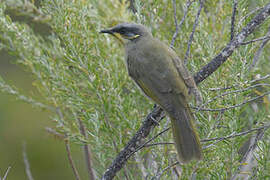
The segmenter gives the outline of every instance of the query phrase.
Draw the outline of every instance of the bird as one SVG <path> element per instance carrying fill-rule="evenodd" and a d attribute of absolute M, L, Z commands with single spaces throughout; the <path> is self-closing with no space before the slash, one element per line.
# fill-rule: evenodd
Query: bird
<path fill-rule="evenodd" d="M 175 148 L 178 155 L 178 160 L 182 163 L 188 163 L 193 160 L 202 160 L 202 151 L 199 137 L 194 125 L 194 116 L 191 111 L 189 104 L 191 93 L 195 95 L 198 94 L 196 84 L 193 78 L 174 50 L 170 47 L 156 38 L 154 38 L 148 28 L 143 25 L 134 23 L 120 23 L 113 27 L 108 29 L 101 30 L 100 33 L 106 33 L 114 36 L 124 44 L 125 50 L 125 57 L 128 73 L 145 95 L 163 108 L 170 118 Z"/>

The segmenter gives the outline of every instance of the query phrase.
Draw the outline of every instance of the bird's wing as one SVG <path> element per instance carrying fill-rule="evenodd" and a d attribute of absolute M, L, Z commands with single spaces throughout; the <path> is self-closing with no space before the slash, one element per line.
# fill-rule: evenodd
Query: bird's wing
<path fill-rule="evenodd" d="M 144 94 L 158 104 L 161 104 L 160 98 L 155 94 L 153 93 L 152 88 L 148 88 L 150 87 L 148 86 L 140 79 L 136 79 L 136 81 L 134 78 L 134 80 L 136 83 L 144 93 Z"/>
<path fill-rule="evenodd" d="M 193 77 L 187 69 L 185 65 L 182 62 L 177 56 L 174 52 L 172 52 L 173 56 L 173 58 L 172 59 L 179 74 L 183 79 L 185 84 L 188 88 L 189 89 L 189 93 L 194 95 L 196 100 L 197 104 L 201 104 L 202 102 L 202 97 L 200 92 L 197 87 L 196 83 L 193 78 Z"/>

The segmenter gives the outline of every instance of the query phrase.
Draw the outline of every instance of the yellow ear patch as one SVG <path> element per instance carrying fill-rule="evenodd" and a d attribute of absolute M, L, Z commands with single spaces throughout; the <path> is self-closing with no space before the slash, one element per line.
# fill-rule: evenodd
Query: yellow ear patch
<path fill-rule="evenodd" d="M 139 35 L 135 35 L 131 37 L 123 35 L 121 35 L 123 38 L 133 40 L 131 39 L 135 39 L 139 37 L 141 36 Z"/>

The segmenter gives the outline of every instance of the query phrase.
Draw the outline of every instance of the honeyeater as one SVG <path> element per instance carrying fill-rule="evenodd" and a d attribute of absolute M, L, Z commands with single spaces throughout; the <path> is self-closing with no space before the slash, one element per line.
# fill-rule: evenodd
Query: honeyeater
<path fill-rule="evenodd" d="M 174 139 L 174 143 L 177 151 L 180 163 L 188 163 L 193 159 L 200 160 L 202 157 L 200 142 L 199 138 L 193 124 L 194 117 L 188 105 L 190 94 L 198 91 L 194 80 L 177 55 L 168 45 L 153 37 L 149 30 L 143 25 L 132 23 L 121 23 L 109 29 L 103 30 L 100 32 L 111 34 L 124 42 L 126 58 L 126 62 L 129 75 L 146 95 L 165 110 L 171 119 L 171 125 Z"/>

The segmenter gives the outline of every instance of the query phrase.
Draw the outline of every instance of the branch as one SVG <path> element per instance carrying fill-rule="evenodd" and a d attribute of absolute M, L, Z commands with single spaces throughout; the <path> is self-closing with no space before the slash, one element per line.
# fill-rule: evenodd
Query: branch
<path fill-rule="evenodd" d="M 94 171 L 92 165 L 93 165 L 92 160 L 91 150 L 88 144 L 84 144 L 83 147 L 85 158 L 87 168 L 89 177 L 90 180 L 94 180 L 96 179 L 95 176 Z M 86 138 L 84 139 L 88 139 L 88 135 L 87 135 L 85 127 L 83 123 L 80 118 L 77 118 L 77 120 L 78 122 L 81 135 L 82 135 Z"/>
<path fill-rule="evenodd" d="M 2 180 L 6 180 L 8 174 L 11 168 L 11 166 L 9 166 L 5 173 L 4 178 L 3 176 Z M 1 178 L 0 177 L 0 179 L 1 179 Z"/>
<path fill-rule="evenodd" d="M 194 78 L 195 82 L 198 84 L 208 77 L 224 63 L 237 47 L 239 47 L 242 42 L 260 25 L 264 22 L 267 17 L 270 16 L 270 3 L 268 3 L 262 10 L 259 14 L 255 16 L 231 42 L 214 58 L 195 75 Z M 164 118 L 164 111 L 159 107 L 155 107 L 153 111 L 147 116 L 139 130 L 138 130 L 134 136 L 117 156 L 114 160 L 109 168 L 107 169 L 102 178 L 102 180 L 109 180 L 114 178 L 116 174 L 124 165 L 127 161 L 130 154 L 139 147 L 143 139 L 147 137 L 151 131 L 157 124 L 159 122 Z M 154 118 L 156 122 L 153 121 L 152 118 Z"/>
<path fill-rule="evenodd" d="M 253 58 L 252 64 L 249 66 L 249 70 L 252 70 L 256 65 L 258 61 L 260 56 L 261 56 L 263 49 L 267 43 L 270 39 L 268 38 L 266 39 L 264 39 L 261 43 L 260 47 L 259 48 L 256 52 Z M 269 36 L 270 34 L 270 27 L 269 25 L 268 31 L 266 35 L 267 36 Z"/>
<path fill-rule="evenodd" d="M 176 39 L 179 33 L 179 29 L 180 29 L 183 23 L 186 18 L 189 8 L 192 4 L 192 3 L 196 2 L 194 0 L 192 1 L 188 0 L 186 4 L 186 7 L 184 11 L 184 14 L 180 22 L 178 23 L 177 24 L 176 9 L 176 5 L 175 0 L 173 0 L 174 16 L 174 20 L 176 28 L 175 33 L 173 35 L 172 40 L 170 46 L 171 47 L 173 47 Z"/>
<path fill-rule="evenodd" d="M 53 129 L 49 127 L 47 127 L 45 128 L 47 132 L 60 140 L 63 140 L 64 141 L 67 154 L 70 166 L 71 166 L 73 174 L 74 174 L 76 180 L 80 180 L 80 177 L 74 162 L 72 157 L 70 147 L 69 142 L 67 138 L 67 135 L 64 135 L 59 133 Z M 60 113 L 58 113 L 60 117 L 61 119 L 62 117 L 62 115 L 60 110 L 58 112 Z"/>
<path fill-rule="evenodd" d="M 259 81 L 264 80 L 270 77 L 270 74 L 268 74 L 262 77 L 259 77 L 255 79 L 250 81 L 250 83 L 254 83 Z"/>
<path fill-rule="evenodd" d="M 71 166 L 73 173 L 76 179 L 76 180 L 80 180 L 80 177 L 74 162 L 72 156 L 69 142 L 67 138 L 68 137 L 67 133 L 65 133 L 64 138 L 65 138 L 64 141 L 67 154 L 70 166 Z M 65 123 L 64 122 L 64 116 L 60 108 L 58 106 L 56 109 L 57 116 L 58 114 L 60 121 L 61 124 Z M 54 135 L 59 137 L 59 138 L 61 137 L 57 135 L 60 133 L 54 132 L 55 131 L 47 128 L 47 131 L 50 133 L 54 134 Z"/>
<path fill-rule="evenodd" d="M 264 36 L 260 38 L 255 39 L 245 42 L 241 43 L 241 45 L 245 45 L 255 42 L 268 39 L 269 41 L 270 37 L 268 34 L 268 36 Z"/>
<path fill-rule="evenodd" d="M 177 161 L 173 163 L 162 170 L 159 174 L 155 176 L 156 177 L 151 179 L 158 179 L 159 180 L 164 173 L 171 168 L 179 164 L 181 164 Z"/>
<path fill-rule="evenodd" d="M 204 0 L 199 0 L 200 4 L 200 6 L 197 12 L 197 13 L 194 24 L 193 25 L 192 31 L 189 38 L 188 43 L 187 50 L 185 54 L 184 61 L 184 63 L 186 66 L 187 62 L 189 56 L 191 44 L 192 43 L 194 34 L 199 21 L 199 17 L 204 4 Z"/>
<path fill-rule="evenodd" d="M 231 20 L 231 41 L 234 37 L 235 31 L 235 18 L 237 10 L 238 1 L 237 0 L 233 0 L 233 8 Z"/>
<path fill-rule="evenodd" d="M 209 88 L 210 91 L 214 91 L 225 90 L 231 89 L 239 86 L 239 84 L 235 84 L 227 87 L 221 87 Z M 252 84 L 259 81 L 264 80 L 270 77 L 270 74 L 269 74 L 265 75 L 266 76 L 256 78 L 248 82 L 244 82 L 247 84 Z"/>
<path fill-rule="evenodd" d="M 23 157 L 25 168 L 25 170 L 28 180 L 34 180 L 34 179 L 31 172 L 30 168 L 30 164 L 27 157 L 26 150 L 26 145 L 27 144 L 23 143 Z"/>
<path fill-rule="evenodd" d="M 72 158 L 70 147 L 68 140 L 64 140 L 67 153 L 68 157 L 69 163 L 71 166 L 73 172 L 75 176 L 76 180 L 80 180 L 80 177 L 78 172 L 75 166 L 75 164 Z"/>

